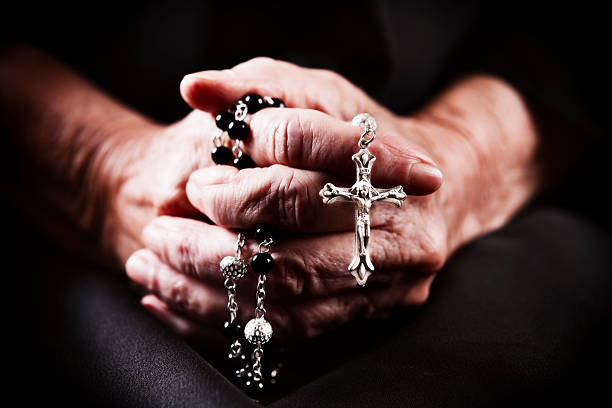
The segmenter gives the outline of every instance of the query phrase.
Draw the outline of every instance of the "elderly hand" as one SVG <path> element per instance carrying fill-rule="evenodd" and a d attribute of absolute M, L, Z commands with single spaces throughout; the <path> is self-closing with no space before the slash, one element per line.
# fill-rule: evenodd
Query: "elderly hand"
<path fill-rule="evenodd" d="M 239 171 L 229 166 L 208 166 L 192 172 L 185 188 L 190 204 L 217 225 L 179 217 L 157 217 L 142 231 L 146 248 L 133 254 L 125 265 L 130 278 L 154 292 L 143 299 L 143 304 L 181 334 L 190 335 L 198 331 L 197 321 L 219 325 L 227 315 L 226 300 L 218 265 L 222 258 L 235 252 L 236 233 L 228 229 L 252 229 L 261 224 L 271 224 L 287 233 L 272 248 L 275 266 L 268 280 L 266 301 L 268 317 L 277 331 L 298 336 L 312 336 L 354 318 L 380 315 L 399 305 L 417 306 L 426 301 L 433 278 L 455 248 L 476 236 L 501 225 L 527 199 L 534 186 L 523 181 L 509 192 L 498 188 L 500 169 L 515 168 L 514 177 L 529 171 L 526 157 L 513 155 L 509 157 L 491 149 L 484 151 L 501 136 L 513 147 L 515 133 L 524 141 L 533 136 L 528 115 L 517 94 L 506 84 L 494 78 L 476 77 L 460 82 L 418 114 L 404 119 L 390 113 L 340 76 L 326 71 L 307 69 L 267 59 L 255 59 L 229 71 L 196 73 L 185 78 L 181 87 L 184 98 L 194 108 L 210 112 L 239 98 L 246 91 L 281 97 L 292 109 L 258 111 L 250 120 L 251 136 L 244 146 L 260 168 Z M 354 184 L 355 170 L 350 156 L 357 151 L 360 130 L 347 123 L 358 112 L 371 112 L 380 123 L 376 138 L 369 149 L 377 157 L 371 181 L 376 188 L 402 185 L 408 196 L 401 210 L 385 204 L 374 204 L 371 216 L 370 254 L 376 269 L 366 288 L 358 287 L 346 268 L 353 255 L 354 221 L 352 205 L 324 206 L 318 192 L 328 181 L 342 187 Z M 241 315 L 244 321 L 254 314 L 254 276 L 239 283 Z M 515 123 L 499 125 L 497 113 L 480 105 L 488 97 L 504 112 L 514 114 Z M 246 257 L 257 252 L 254 240 L 250 238 Z M 433 195 L 443 182 L 437 162 L 447 176 L 443 190 Z"/>

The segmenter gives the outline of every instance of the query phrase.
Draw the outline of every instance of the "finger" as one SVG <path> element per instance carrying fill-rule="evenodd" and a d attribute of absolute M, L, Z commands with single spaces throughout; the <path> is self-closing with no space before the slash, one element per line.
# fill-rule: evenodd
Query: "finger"
<path fill-rule="evenodd" d="M 352 157 L 359 150 L 358 144 L 361 134 L 360 128 L 313 110 L 293 109 L 283 109 L 264 112 L 250 121 L 252 136 L 245 144 L 248 152 L 259 166 L 282 164 L 291 167 L 320 171 L 349 180 L 355 180 L 355 164 Z M 417 195 L 429 194 L 437 190 L 442 182 L 442 174 L 433 161 L 423 150 L 404 137 L 391 133 L 384 133 L 384 127 L 377 135 L 376 141 L 367 148 L 376 158 L 372 172 L 372 182 L 384 188 L 402 184 L 408 194 Z"/>
<path fill-rule="evenodd" d="M 235 253 L 237 234 L 220 227 L 194 220 L 178 217 L 161 216 L 154 219 L 143 229 L 142 236 L 143 241 L 147 248 L 152 251 L 166 264 L 176 270 L 202 281 L 212 282 L 218 284 L 221 277 L 219 269 L 219 263 L 224 257 Z"/>
<path fill-rule="evenodd" d="M 226 300 L 224 294 L 197 280 L 181 273 L 171 268 L 164 263 L 150 250 L 144 249 L 135 252 L 126 263 L 126 271 L 130 279 L 143 286 L 159 297 L 173 308 L 203 322 L 213 322 L 217 324 L 222 320 L 226 313 L 225 308 Z"/>
<path fill-rule="evenodd" d="M 333 182 L 338 187 L 343 185 L 320 172 L 297 169 L 281 165 L 274 165 L 269 167 L 250 169 L 239 171 L 228 166 L 220 166 L 205 168 L 192 173 L 186 187 L 187 195 L 192 205 L 217 224 L 230 228 L 250 229 L 261 223 L 272 224 L 284 230 L 303 232 L 321 232 L 345 230 L 353 227 L 354 221 L 346 214 L 353 209 L 348 205 L 325 205 L 319 191 L 329 182 Z M 371 223 L 374 227 L 388 222 L 390 211 L 397 212 L 389 203 L 380 203 L 372 213 Z M 409 193 L 422 192 L 413 188 Z M 345 188 L 351 185 L 342 181 Z"/>
<path fill-rule="evenodd" d="M 384 316 L 397 306 L 406 306 L 405 298 L 411 298 L 415 307 L 423 304 L 425 300 L 420 298 L 416 299 L 410 294 L 416 292 L 424 292 L 428 277 L 417 276 L 411 279 L 407 279 L 390 286 L 371 286 L 328 296 L 306 300 L 293 298 L 280 302 L 270 302 L 267 317 L 273 325 L 276 333 L 283 337 L 312 337 L 356 319 L 366 319 L 377 316 Z"/>
<path fill-rule="evenodd" d="M 271 224 L 283 230 L 305 232 L 322 232 L 352 229 L 354 224 L 351 206 L 325 206 L 319 194 L 319 189 L 330 179 L 322 173 L 304 170 L 298 170 L 278 164 L 270 167 L 251 169 L 239 172 L 235 169 L 225 166 L 207 168 L 193 173 L 187 185 L 187 194 L 192 204 L 216 224 L 227 228 L 252 229 L 261 224 Z"/>
<path fill-rule="evenodd" d="M 357 287 L 355 280 L 347 268 L 355 254 L 353 246 L 355 235 L 351 232 L 310 235 L 283 235 L 274 245 L 271 253 L 274 261 L 274 266 L 268 277 L 268 287 L 272 288 L 269 294 L 270 299 L 281 299 L 314 296 L 325 296 Z M 443 262 L 443 251 L 435 242 L 439 241 L 424 227 L 416 225 L 412 235 L 405 236 L 382 229 L 372 229 L 369 244 L 370 258 L 376 269 L 368 281 L 368 285 L 392 286 L 400 280 L 420 276 L 429 276 L 438 270 Z M 207 242 L 213 246 L 217 238 L 203 239 L 210 236 L 208 226 L 191 220 L 171 217 L 160 217 L 145 230 L 155 232 L 145 234 L 147 246 L 155 252 L 175 270 L 196 270 L 207 264 L 214 265 L 214 269 L 202 272 L 199 276 L 213 282 L 221 282 L 218 263 L 225 256 L 234 254 L 234 242 L 224 253 L 211 255 Z M 257 244 L 249 239 L 243 251 L 244 260 L 257 252 Z M 241 288 L 250 293 L 249 272 L 245 282 L 240 282 Z M 420 214 L 416 211 L 406 215 L 418 220 Z M 181 254 L 176 258 L 165 254 Z M 184 239 L 185 234 L 192 237 L 188 240 Z M 147 287 L 147 277 L 144 281 L 143 285 Z"/>
<path fill-rule="evenodd" d="M 268 284 L 275 289 L 269 293 L 271 299 L 299 298 L 313 296 L 328 296 L 350 290 L 362 290 L 347 267 L 356 255 L 354 246 L 355 234 L 351 232 L 327 234 L 298 236 L 279 241 L 273 250 L 274 266 L 268 277 Z M 436 249 L 427 244 L 428 238 L 404 237 L 379 229 L 372 229 L 369 244 L 369 257 L 375 268 L 367 282 L 367 287 L 389 288 L 402 282 L 431 276 L 441 268 L 441 261 Z M 416 242 L 421 241 L 422 245 L 410 244 L 411 238 Z"/>
<path fill-rule="evenodd" d="M 250 154 L 259 165 L 265 166 L 277 163 L 295 167 L 340 173 L 346 176 L 354 174 L 354 166 L 350 157 L 355 153 L 361 130 L 345 122 L 361 110 L 367 110 L 378 117 L 381 129 L 377 142 L 370 147 L 383 169 L 374 173 L 374 180 L 398 184 L 412 182 L 415 190 L 420 190 L 417 194 L 426 194 L 436 190 L 442 182 L 442 176 L 438 168 L 427 166 L 435 163 L 423 151 L 400 136 L 392 136 L 391 129 L 385 130 L 385 123 L 395 123 L 388 114 L 367 108 L 360 109 L 351 106 L 349 115 L 327 115 L 311 109 L 267 109 L 253 116 L 250 124 L 253 136 L 247 144 Z M 214 106 L 221 99 L 225 107 L 229 103 L 227 86 L 232 86 L 246 92 L 239 76 L 252 65 L 247 63 L 232 70 L 218 71 L 209 71 L 186 77 L 183 81 L 181 89 L 186 100 L 195 108 L 215 112 Z M 288 75 L 277 75 L 289 81 L 287 85 L 280 86 L 277 90 L 296 88 L 296 82 L 291 76 L 303 77 L 305 70 L 288 63 L 273 63 L 270 68 L 266 58 L 263 63 L 254 63 L 256 74 L 262 76 L 260 65 L 270 69 L 264 75 L 275 77 L 274 72 L 290 71 Z M 306 84 L 297 88 L 312 92 L 323 92 L 319 99 L 327 101 L 338 97 L 338 91 L 332 87 Z M 319 108 L 311 104 L 297 103 L 289 106 Z M 258 84 L 267 82 L 258 77 L 251 82 Z M 340 105 L 346 107 L 347 103 L 335 102 L 330 105 Z M 233 99 L 238 91 L 232 91 Z M 215 101 L 211 106 L 210 98 Z M 323 112 L 331 113 L 321 108 Z"/>
<path fill-rule="evenodd" d="M 207 329 L 200 323 L 190 318 L 173 311 L 169 306 L 155 295 L 146 295 L 141 300 L 141 305 L 162 322 L 181 337 L 190 342 L 196 343 L 205 339 L 209 338 L 211 329 Z"/>
<path fill-rule="evenodd" d="M 410 285 L 404 293 L 400 302 L 400 306 L 409 307 L 407 308 L 417 307 L 423 305 L 427 300 L 429 298 L 431 286 L 437 275 L 436 274 L 432 274 L 427 276 L 422 277 L 418 284 Z"/>
<path fill-rule="evenodd" d="M 349 230 L 354 228 L 353 207 L 350 202 L 325 205 L 319 193 L 322 187 L 332 179 L 322 173 L 296 169 L 280 165 L 274 165 L 270 167 L 250 169 L 246 171 L 239 171 L 228 166 L 211 167 L 199 170 L 192 174 L 186 188 L 190 202 L 216 224 L 227 228 L 252 229 L 261 224 L 271 224 L 282 230 L 297 232 L 324 232 Z M 382 203 L 371 214 L 371 227 L 387 224 L 390 212 L 399 211 L 389 203 Z"/>
<path fill-rule="evenodd" d="M 320 110 L 340 119 L 349 120 L 357 113 L 367 111 L 382 119 L 390 116 L 389 112 L 370 98 L 360 89 L 336 73 L 327 70 L 304 68 L 291 63 L 265 58 L 255 58 L 228 70 L 216 71 L 203 71 L 185 76 L 181 83 L 181 93 L 185 101 L 195 109 L 211 112 L 220 112 L 246 94 L 251 93 L 281 98 L 288 106 Z"/>

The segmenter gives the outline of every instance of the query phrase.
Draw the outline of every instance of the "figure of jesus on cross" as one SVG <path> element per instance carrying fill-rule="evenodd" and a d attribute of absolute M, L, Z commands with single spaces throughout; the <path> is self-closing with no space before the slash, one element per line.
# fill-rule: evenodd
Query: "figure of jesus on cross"
<path fill-rule="evenodd" d="M 325 184 L 319 194 L 323 199 L 324 204 L 328 204 L 338 199 L 354 202 L 356 206 L 355 247 L 355 255 L 348 268 L 360 286 L 364 286 L 368 278 L 374 270 L 368 251 L 368 245 L 370 234 L 370 209 L 373 202 L 388 202 L 400 207 L 406 196 L 401 185 L 390 189 L 377 189 L 372 186 L 370 180 L 372 167 L 376 157 L 370 153 L 367 147 L 362 147 L 360 151 L 353 155 L 352 159 L 356 166 L 357 174 L 357 181 L 352 187 L 348 188 L 337 187 L 330 183 Z"/>

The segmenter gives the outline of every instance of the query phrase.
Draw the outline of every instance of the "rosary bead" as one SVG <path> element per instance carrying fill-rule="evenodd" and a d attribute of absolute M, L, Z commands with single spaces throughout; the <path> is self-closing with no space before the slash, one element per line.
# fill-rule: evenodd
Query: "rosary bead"
<path fill-rule="evenodd" d="M 268 342 L 272 338 L 273 332 L 272 327 L 269 322 L 265 320 L 265 318 L 261 317 L 251 319 L 246 325 L 244 330 L 245 338 L 252 344 L 264 344 Z"/>
<path fill-rule="evenodd" d="M 223 329 L 225 337 L 232 340 L 239 338 L 242 334 L 242 326 L 237 319 L 232 320 L 234 321 L 226 321 L 223 326 Z"/>
<path fill-rule="evenodd" d="M 260 95 L 256 94 L 248 94 L 241 98 L 246 104 L 248 109 L 248 113 L 253 114 L 266 107 L 266 104 L 264 100 Z"/>
<path fill-rule="evenodd" d="M 225 256 L 220 263 L 220 267 L 223 277 L 227 279 L 240 280 L 247 272 L 247 266 L 244 260 L 237 258 L 233 256 Z"/>
<path fill-rule="evenodd" d="M 228 126 L 228 133 L 229 137 L 233 139 L 242 140 L 246 139 L 249 133 L 249 127 L 245 122 L 236 120 L 232 120 Z"/>
<path fill-rule="evenodd" d="M 240 157 L 236 157 L 233 161 L 233 166 L 239 169 L 240 170 L 248 168 L 254 168 L 257 166 L 256 165 L 250 156 L 246 154 L 242 154 Z"/>
<path fill-rule="evenodd" d="M 228 163 L 232 156 L 232 153 L 230 149 L 224 146 L 218 146 L 213 149 L 211 153 L 212 160 L 217 164 L 221 164 L 220 165 Z"/>
<path fill-rule="evenodd" d="M 259 274 L 266 274 L 270 272 L 274 264 L 274 261 L 272 257 L 269 253 L 265 253 L 261 252 L 263 253 L 258 253 L 254 255 L 251 259 L 251 266 L 254 271 Z"/>
<path fill-rule="evenodd" d="M 217 115 L 215 119 L 216 125 L 220 130 L 227 131 L 228 129 L 229 124 L 234 120 L 234 114 L 230 112 L 222 112 Z"/>
<path fill-rule="evenodd" d="M 282 108 L 286 107 L 286 105 L 282 99 L 278 98 L 272 98 L 273 103 L 268 105 L 270 107 L 278 108 Z"/>
<path fill-rule="evenodd" d="M 268 239 L 272 239 L 272 240 L 276 241 L 277 237 L 277 232 L 275 228 L 273 226 L 269 225 L 260 225 L 256 230 L 255 237 L 258 244 L 260 244 Z"/>

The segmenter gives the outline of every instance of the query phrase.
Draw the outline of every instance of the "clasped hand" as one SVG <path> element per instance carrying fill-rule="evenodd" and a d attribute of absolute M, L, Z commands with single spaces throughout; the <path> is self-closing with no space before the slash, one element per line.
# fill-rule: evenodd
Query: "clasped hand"
<path fill-rule="evenodd" d="M 446 126 L 423 125 L 425 119 L 396 117 L 342 77 L 329 71 L 309 69 L 261 57 L 225 71 L 207 71 L 186 76 L 180 85 L 183 98 L 195 110 L 182 121 L 167 127 L 161 127 L 135 139 L 139 156 L 128 160 L 112 200 L 114 215 L 106 229 L 124 260 L 129 278 L 151 291 L 141 303 L 181 334 L 192 337 L 202 323 L 218 326 L 227 318 L 227 300 L 219 270 L 219 260 L 235 252 L 236 230 L 251 230 L 261 224 L 270 224 L 284 232 L 273 250 L 275 268 L 269 277 L 267 295 L 268 317 L 278 333 L 294 336 L 312 336 L 356 318 L 387 314 L 393 307 L 421 305 L 427 299 L 432 280 L 449 255 L 448 229 L 440 193 L 433 194 L 442 186 L 442 174 L 421 142 L 425 133 L 450 131 Z M 327 182 L 351 186 L 356 172 L 350 156 L 357 151 L 360 131 L 349 122 L 359 112 L 370 112 L 379 122 L 376 140 L 369 149 L 377 157 L 371 182 L 380 189 L 401 185 L 409 196 L 401 209 L 380 204 L 372 210 L 369 251 L 376 270 L 365 288 L 358 287 L 347 269 L 354 250 L 354 210 L 351 205 L 324 206 L 318 192 Z M 210 158 L 211 136 L 215 131 L 214 115 L 245 94 L 251 92 L 283 98 L 289 109 L 265 109 L 249 117 L 252 133 L 243 145 L 259 167 L 240 171 L 230 166 L 216 166 Z M 253 315 L 255 276 L 240 281 L 239 314 L 244 322 Z M 252 238 L 243 251 L 246 258 L 258 251 Z M 203 215 L 214 223 L 203 221 Z"/>

